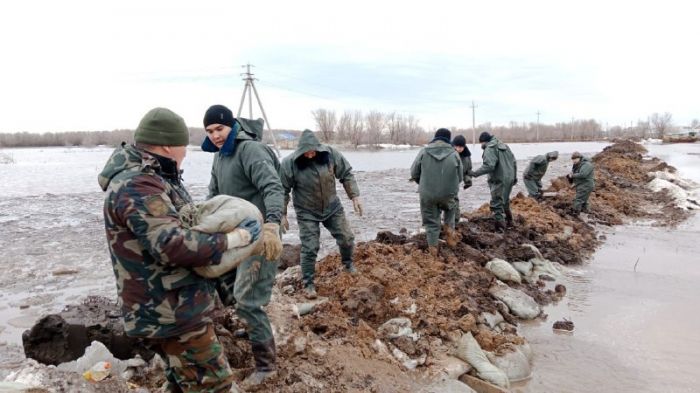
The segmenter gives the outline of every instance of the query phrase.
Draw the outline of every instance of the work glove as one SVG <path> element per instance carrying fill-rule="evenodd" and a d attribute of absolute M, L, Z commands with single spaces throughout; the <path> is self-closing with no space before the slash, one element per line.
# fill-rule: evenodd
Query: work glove
<path fill-rule="evenodd" d="M 244 229 L 239 227 L 228 233 L 226 233 L 227 243 L 227 250 L 231 249 L 245 246 L 251 243 L 252 239 L 252 236 L 250 232 Z"/>
<path fill-rule="evenodd" d="M 355 197 L 352 199 L 354 211 L 358 216 L 362 217 L 363 213 L 363 206 L 359 197 Z"/>
<path fill-rule="evenodd" d="M 515 177 L 512 184 L 515 185 L 516 185 L 518 181 L 517 178 L 518 177 Z"/>
<path fill-rule="evenodd" d="M 472 184 L 470 183 L 464 183 L 463 185 L 463 189 L 465 190 L 471 187 Z"/>
<path fill-rule="evenodd" d="M 283 215 L 281 219 L 281 224 L 280 224 L 283 229 L 283 230 L 286 234 L 287 231 L 289 231 L 289 223 L 286 215 Z"/>
<path fill-rule="evenodd" d="M 265 223 L 263 226 L 263 237 L 264 257 L 269 261 L 274 261 L 278 260 L 281 255 L 283 249 L 282 242 L 280 236 L 280 225 L 275 223 Z"/>
<path fill-rule="evenodd" d="M 569 183 L 573 183 L 573 178 L 572 174 L 567 174 L 566 177 Z"/>

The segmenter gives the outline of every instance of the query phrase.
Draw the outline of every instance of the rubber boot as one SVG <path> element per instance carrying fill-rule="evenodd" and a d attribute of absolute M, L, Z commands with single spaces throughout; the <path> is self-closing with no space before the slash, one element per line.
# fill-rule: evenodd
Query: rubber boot
<path fill-rule="evenodd" d="M 505 211 L 505 218 L 506 216 L 505 224 L 506 228 L 513 228 L 515 227 L 513 218 L 512 213 L 510 210 L 506 210 L 508 211 Z"/>
<path fill-rule="evenodd" d="M 307 299 L 316 299 L 317 297 L 317 293 L 313 284 L 309 284 L 311 285 L 306 285 L 304 288 L 304 294 Z"/>
<path fill-rule="evenodd" d="M 497 232 L 504 233 L 506 229 L 506 226 L 505 221 L 495 221 L 494 227 L 494 231 Z"/>
<path fill-rule="evenodd" d="M 428 249 L 429 254 L 433 257 L 437 257 L 438 255 L 438 247 L 436 246 L 429 246 Z"/>
<path fill-rule="evenodd" d="M 344 266 L 346 272 L 350 273 L 350 274 L 354 275 L 358 274 L 353 262 L 353 257 L 354 245 L 348 246 L 340 247 L 341 260 Z"/>
<path fill-rule="evenodd" d="M 251 342 L 251 345 L 256 368 L 254 372 L 245 379 L 241 384 L 241 388 L 245 391 L 255 391 L 261 388 L 264 383 L 270 379 L 276 377 L 277 373 L 275 364 L 276 362 L 276 352 L 274 339 L 272 338 L 268 341 L 263 343 L 255 342 Z"/>

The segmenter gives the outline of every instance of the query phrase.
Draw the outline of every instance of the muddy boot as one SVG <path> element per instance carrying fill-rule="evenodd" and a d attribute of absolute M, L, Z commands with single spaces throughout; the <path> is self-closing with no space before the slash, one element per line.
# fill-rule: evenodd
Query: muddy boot
<path fill-rule="evenodd" d="M 243 392 L 238 386 L 235 382 L 232 382 L 232 385 L 228 393 L 241 393 Z"/>
<path fill-rule="evenodd" d="M 436 257 L 438 256 L 438 247 L 436 246 L 429 246 L 428 248 L 428 252 L 431 256 Z"/>
<path fill-rule="evenodd" d="M 357 274 L 357 271 L 353 264 L 353 260 L 354 244 L 349 246 L 341 246 L 339 250 L 340 252 L 341 260 L 345 268 L 345 271 L 353 275 Z"/>
<path fill-rule="evenodd" d="M 357 275 L 359 274 L 352 261 L 348 262 L 344 262 L 344 271 L 352 275 Z"/>
<path fill-rule="evenodd" d="M 260 390 L 266 381 L 277 376 L 275 364 L 276 353 L 274 339 L 271 339 L 265 343 L 251 342 L 251 345 L 256 367 L 255 371 L 244 380 L 241 384 L 241 388 L 247 392 Z"/>
<path fill-rule="evenodd" d="M 506 226 L 505 221 L 495 221 L 494 227 L 494 231 L 500 233 L 504 233 L 506 229 Z"/>
<path fill-rule="evenodd" d="M 513 228 L 515 227 L 513 218 L 512 211 L 509 209 L 505 211 L 506 227 L 507 228 Z"/>
<path fill-rule="evenodd" d="M 445 234 L 445 240 L 448 246 L 452 248 L 453 248 L 457 245 L 459 238 L 458 240 L 458 235 L 456 230 L 446 225 L 443 227 L 443 231 Z"/>
<path fill-rule="evenodd" d="M 317 293 L 313 284 L 309 284 L 311 285 L 306 285 L 304 288 L 304 294 L 307 299 L 316 299 L 317 297 Z"/>

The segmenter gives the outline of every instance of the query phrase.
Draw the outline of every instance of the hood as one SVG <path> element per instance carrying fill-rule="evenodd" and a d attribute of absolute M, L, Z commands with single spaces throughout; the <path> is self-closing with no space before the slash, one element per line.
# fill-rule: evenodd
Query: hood
<path fill-rule="evenodd" d="M 327 149 L 320 143 L 318 139 L 315 135 L 311 130 L 306 129 L 302 133 L 299 139 L 298 145 L 293 155 L 293 159 L 296 160 L 300 157 L 305 153 L 311 150 L 322 151 L 327 151 Z"/>
<path fill-rule="evenodd" d="M 234 122 L 233 126 L 224 144 L 220 150 L 207 136 L 204 140 L 201 146 L 203 151 L 208 152 L 215 153 L 221 151 L 222 155 L 226 155 L 227 156 L 233 154 L 235 147 L 235 143 L 238 138 L 239 134 L 247 134 L 239 132 L 240 128 L 239 124 L 236 122 Z"/>
<path fill-rule="evenodd" d="M 451 154 L 456 154 L 456 152 L 451 144 L 439 139 L 432 142 L 427 146 L 425 148 L 425 152 L 434 158 L 439 161 L 443 160 Z"/>
<path fill-rule="evenodd" d="M 487 143 L 486 148 L 495 148 L 503 151 L 508 150 L 508 149 L 507 145 L 499 140 L 494 136 L 491 140 Z"/>
<path fill-rule="evenodd" d="M 546 158 L 550 158 L 557 159 L 559 154 L 558 151 L 551 151 L 553 152 L 549 152 L 546 154 Z"/>
<path fill-rule="evenodd" d="M 156 159 L 145 154 L 132 145 L 128 145 L 123 141 L 121 146 L 117 147 L 108 160 L 98 177 L 98 182 L 102 190 L 106 191 L 111 181 L 115 176 L 124 171 L 141 168 L 144 165 L 158 165 Z"/>

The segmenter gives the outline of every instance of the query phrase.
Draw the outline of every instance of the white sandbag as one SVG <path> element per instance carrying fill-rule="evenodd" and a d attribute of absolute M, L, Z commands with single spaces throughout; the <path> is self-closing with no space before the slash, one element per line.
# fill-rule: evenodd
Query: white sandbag
<path fill-rule="evenodd" d="M 493 273 L 497 277 L 501 280 L 506 281 L 510 281 L 518 283 L 521 283 L 522 281 L 520 274 L 511 264 L 504 260 L 496 258 L 488 262 L 485 267 Z"/>
<path fill-rule="evenodd" d="M 398 338 L 403 336 L 407 336 L 415 341 L 419 338 L 417 333 L 413 332 L 411 325 L 412 324 L 410 319 L 403 317 L 397 317 L 389 320 L 383 324 L 378 328 L 378 333 L 382 336 L 391 339 Z"/>
<path fill-rule="evenodd" d="M 84 354 L 79 358 L 73 361 L 62 363 L 57 366 L 58 370 L 74 372 L 81 374 L 88 370 L 97 363 L 105 361 L 111 363 L 110 375 L 114 376 L 119 375 L 126 370 L 128 366 L 127 361 L 121 360 L 113 356 L 103 343 L 97 341 L 93 341 L 85 350 Z"/>
<path fill-rule="evenodd" d="M 476 393 L 476 391 L 464 383 L 455 379 L 449 379 L 449 378 L 434 382 L 431 384 L 420 389 L 417 393 Z"/>
<path fill-rule="evenodd" d="M 555 279 L 561 275 L 561 273 L 557 266 L 552 262 L 546 259 L 534 258 L 529 261 L 533 264 L 533 269 L 531 275 L 537 278 L 542 274 L 550 276 Z"/>
<path fill-rule="evenodd" d="M 247 258 L 253 255 L 259 255 L 263 252 L 262 243 L 262 233 L 263 217 L 257 207 L 244 199 L 226 195 L 218 195 L 198 205 L 195 212 L 184 208 L 179 212 L 183 222 L 188 223 L 192 230 L 208 233 L 227 233 L 232 231 L 246 219 L 255 219 L 260 226 L 260 234 L 258 239 L 246 246 L 234 248 L 224 252 L 219 265 L 193 268 L 199 275 L 209 278 L 217 277 L 235 268 Z"/>
<path fill-rule="evenodd" d="M 545 259 L 537 247 L 531 244 L 523 244 L 520 246 L 525 247 L 526 247 L 530 249 L 535 253 L 535 257 L 541 259 Z"/>
<path fill-rule="evenodd" d="M 504 372 L 490 362 L 485 354 L 482 350 L 470 331 L 461 337 L 455 355 L 468 363 L 477 370 L 477 376 L 496 385 L 507 388 L 510 386 L 508 378 Z"/>
<path fill-rule="evenodd" d="M 493 312 L 495 313 L 483 312 L 479 315 L 478 322 L 488 325 L 492 330 L 499 324 L 504 321 L 503 316 L 497 311 Z"/>
<path fill-rule="evenodd" d="M 489 288 L 489 293 L 497 299 L 505 303 L 513 314 L 524 319 L 533 319 L 539 315 L 542 309 L 532 297 L 521 291 L 510 287 L 502 282 L 496 280 L 496 283 Z"/>
<path fill-rule="evenodd" d="M 530 275 L 531 272 L 533 268 L 533 266 L 532 262 L 528 261 L 516 261 L 511 263 L 511 264 L 521 275 L 526 276 Z"/>
<path fill-rule="evenodd" d="M 509 351 L 498 355 L 492 354 L 488 354 L 488 357 L 492 363 L 506 374 L 510 382 L 518 382 L 530 378 L 532 374 L 532 371 L 528 357 L 516 346 L 511 346 Z"/>

